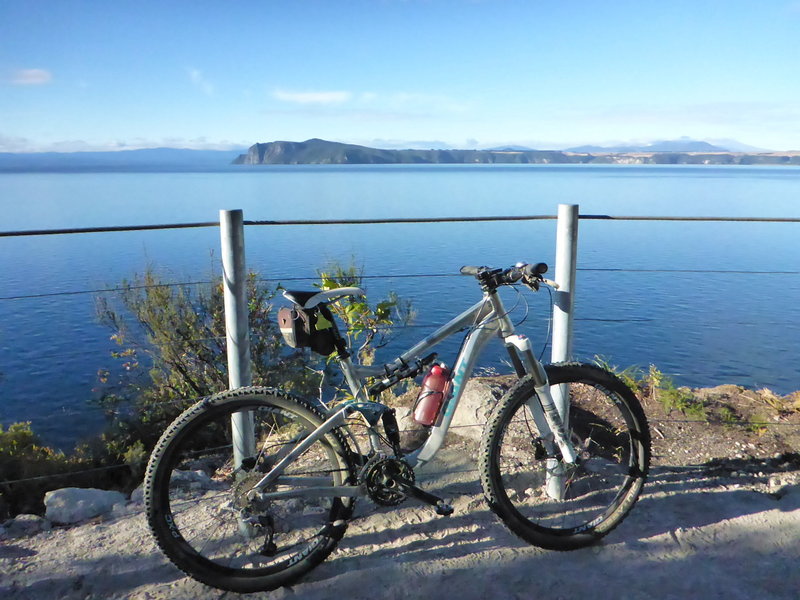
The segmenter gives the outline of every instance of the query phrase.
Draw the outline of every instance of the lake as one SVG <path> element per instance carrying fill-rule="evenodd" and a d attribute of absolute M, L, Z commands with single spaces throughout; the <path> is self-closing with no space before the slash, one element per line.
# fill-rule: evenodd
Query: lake
<path fill-rule="evenodd" d="M 578 203 L 582 214 L 663 216 L 800 217 L 800 169 L 778 167 L 506 165 L 238 166 L 203 172 L 0 173 L 1 230 L 13 230 L 216 221 L 220 209 L 241 208 L 247 220 L 378 218 L 556 214 L 558 203 Z M 698 386 L 733 383 L 787 393 L 800 387 L 800 223 L 582 221 L 578 235 L 579 268 L 576 292 L 575 356 L 587 360 L 600 353 L 619 366 L 656 364 L 680 384 Z M 76 293 L 113 287 L 148 266 L 177 281 L 206 280 L 219 270 L 219 229 L 196 229 L 0 238 L 0 360 L 0 424 L 29 419 L 46 442 L 65 448 L 103 426 L 102 412 L 87 404 L 100 367 L 112 367 L 110 333 L 94 321 L 94 293 Z M 365 269 L 368 290 L 374 298 L 393 290 L 413 302 L 419 313 L 415 328 L 401 332 L 395 348 L 474 302 L 479 292 L 473 282 L 456 275 L 462 264 L 508 266 L 520 260 L 554 262 L 555 220 L 487 223 L 299 226 L 251 226 L 246 229 L 247 267 L 276 282 L 314 277 L 317 269 L 330 261 L 355 262 Z M 528 294 L 529 314 L 523 329 L 542 347 L 550 298 L 546 293 Z M 291 287 L 309 286 L 311 282 L 293 281 Z M 523 304 L 515 312 L 520 320 L 525 313 Z M 381 356 L 393 359 L 392 348 Z"/>

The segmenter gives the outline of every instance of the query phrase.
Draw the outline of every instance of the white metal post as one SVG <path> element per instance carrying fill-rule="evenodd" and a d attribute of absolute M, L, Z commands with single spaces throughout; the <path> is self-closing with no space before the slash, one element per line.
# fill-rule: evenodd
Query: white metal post
<path fill-rule="evenodd" d="M 250 357 L 249 334 L 244 238 L 244 229 L 243 210 L 220 210 L 220 231 L 226 331 L 229 388 L 234 389 L 252 384 Z M 234 464 L 238 469 L 243 458 L 255 455 L 254 421 L 252 412 L 241 412 L 233 415 L 231 420 L 234 451 Z"/>
<path fill-rule="evenodd" d="M 577 250 L 579 205 L 559 204 L 558 211 L 556 250 L 555 280 L 559 287 L 555 292 L 553 315 L 553 331 L 551 361 L 555 363 L 571 360 L 572 347 Z M 563 465 L 554 459 L 548 459 L 548 470 L 547 491 L 550 496 L 556 499 L 563 499 L 565 490 Z M 564 422 L 565 428 L 569 432 L 569 391 L 567 383 L 552 389 L 554 402 Z"/>

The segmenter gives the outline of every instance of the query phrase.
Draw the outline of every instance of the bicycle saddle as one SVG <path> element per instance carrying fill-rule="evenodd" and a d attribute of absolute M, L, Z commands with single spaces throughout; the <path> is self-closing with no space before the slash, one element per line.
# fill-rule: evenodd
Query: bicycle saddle
<path fill-rule="evenodd" d="M 310 309 L 322 303 L 330 302 L 330 301 L 343 296 L 362 296 L 366 295 L 362 289 L 357 287 L 343 287 L 331 290 L 323 291 L 301 291 L 283 290 L 283 296 L 292 302 L 299 305 L 303 308 Z"/>

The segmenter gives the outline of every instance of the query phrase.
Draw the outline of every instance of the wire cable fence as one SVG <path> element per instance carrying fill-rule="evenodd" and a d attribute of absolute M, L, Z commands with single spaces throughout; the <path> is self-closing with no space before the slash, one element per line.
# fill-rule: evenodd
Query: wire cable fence
<path fill-rule="evenodd" d="M 557 215 L 442 217 L 416 218 L 293 220 L 259 220 L 243 221 L 246 226 L 306 226 L 459 223 L 555 220 Z M 220 222 L 206 222 L 73 228 L 0 231 L 0 237 L 19 237 L 148 231 L 218 227 Z M 166 288 L 212 285 L 213 281 L 199 280 L 155 284 L 58 291 L 0 296 L 0 301 L 26 301 L 74 296 L 92 296 L 161 287 Z M 727 222 L 766 223 L 800 223 L 800 218 L 750 217 L 621 216 L 580 214 L 580 220 L 619 221 Z M 609 273 L 664 273 L 732 275 L 798 276 L 800 270 L 760 270 L 661 268 L 622 268 L 580 267 L 577 271 Z M 0 485 L 6 486 L 14 484 L 56 480 L 71 476 L 130 468 L 129 464 L 116 464 L 96 468 L 10 480 L 0 481 Z M 461 278 L 460 273 L 398 273 L 389 275 L 363 275 L 361 279 L 370 280 L 422 279 L 427 278 Z M 646 318 L 617 318 L 584 316 L 575 318 L 576 322 L 639 323 L 657 320 Z M 757 427 L 796 428 L 800 426 L 786 422 L 745 420 L 729 424 L 738 427 Z M 269 283 L 298 282 L 318 282 L 317 276 L 275 275 L 260 280 Z M 692 419 L 671 418 L 653 419 L 649 421 L 655 426 L 666 424 L 679 425 L 699 422 Z M 782 324 L 782 321 L 751 321 L 732 323 L 728 319 L 719 323 L 742 325 Z M 188 340 L 192 342 L 225 342 L 224 335 Z M 439 324 L 420 323 L 392 327 L 418 329 L 435 327 Z M 96 354 L 92 352 L 75 352 L 75 356 L 86 356 Z M 475 427 L 484 425 L 475 423 L 458 427 Z M 253 337 L 259 336 L 259 332 L 252 332 Z"/>
<path fill-rule="evenodd" d="M 481 222 L 529 221 L 538 220 L 556 220 L 558 215 L 509 215 L 503 216 L 488 216 L 458 217 L 423 217 L 356 219 L 304 219 L 282 220 L 244 220 L 244 226 L 281 226 L 407 224 Z M 0 231 L 0 237 L 9 237 L 141 231 L 216 227 L 220 225 L 218 221 L 203 222 L 89 227 Z M 800 217 L 729 217 L 707 216 L 663 216 L 580 214 L 578 218 L 582 220 L 651 221 L 720 222 L 800 223 Z"/>

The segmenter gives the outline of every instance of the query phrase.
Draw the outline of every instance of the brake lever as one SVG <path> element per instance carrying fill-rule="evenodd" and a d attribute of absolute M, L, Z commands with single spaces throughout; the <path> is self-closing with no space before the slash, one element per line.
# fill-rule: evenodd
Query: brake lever
<path fill-rule="evenodd" d="M 534 277 L 525 277 L 524 280 L 525 285 L 534 291 L 538 291 L 541 283 L 542 283 L 556 290 L 560 287 L 555 281 L 551 280 L 545 278 L 540 276 Z"/>
<path fill-rule="evenodd" d="M 559 284 L 552 280 L 550 280 L 545 278 L 541 278 L 541 282 L 556 290 L 560 288 Z"/>

